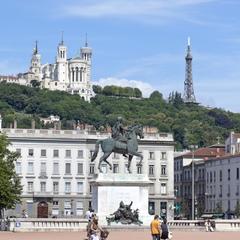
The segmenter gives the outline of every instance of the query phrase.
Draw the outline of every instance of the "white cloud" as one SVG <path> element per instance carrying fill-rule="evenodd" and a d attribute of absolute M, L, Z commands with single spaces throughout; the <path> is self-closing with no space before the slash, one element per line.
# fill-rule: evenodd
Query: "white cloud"
<path fill-rule="evenodd" d="M 143 0 L 93 0 L 91 1 L 86 1 L 78 3 L 64 5 L 58 13 L 61 12 L 63 16 L 67 16 L 87 18 L 101 18 L 112 17 L 117 18 L 126 17 L 148 23 L 163 23 L 167 19 L 178 19 L 180 18 L 185 21 L 188 21 L 199 24 L 204 24 L 208 22 L 195 19 L 189 15 L 191 14 L 185 14 L 184 10 L 189 7 L 196 6 L 202 4 L 206 4 L 210 2 L 219 2 L 223 0 L 147 0 L 149 1 Z"/>
<path fill-rule="evenodd" d="M 102 86 L 103 87 L 107 85 L 113 85 L 123 87 L 131 87 L 138 88 L 141 90 L 144 97 L 149 97 L 149 96 L 155 89 L 148 83 L 143 82 L 141 81 L 133 80 L 129 80 L 125 78 L 118 78 L 112 77 L 108 77 L 106 78 L 102 78 L 98 80 L 100 81 L 94 82 L 93 83 L 93 84 Z"/>

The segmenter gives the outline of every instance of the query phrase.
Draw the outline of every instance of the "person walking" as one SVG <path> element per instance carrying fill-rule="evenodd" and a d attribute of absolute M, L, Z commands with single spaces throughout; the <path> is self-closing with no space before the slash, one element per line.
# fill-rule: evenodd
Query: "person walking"
<path fill-rule="evenodd" d="M 160 236 L 161 226 L 160 222 L 159 217 L 158 215 L 155 215 L 153 220 L 152 221 L 150 225 L 151 230 L 152 240 L 160 240 Z"/>
<path fill-rule="evenodd" d="M 162 234 L 161 235 L 161 239 L 169 239 L 169 231 L 166 218 L 164 218 L 163 223 L 161 225 L 161 230 Z"/>
<path fill-rule="evenodd" d="M 92 219 L 91 225 L 90 228 L 90 240 L 100 240 L 99 235 L 102 231 L 103 233 L 103 229 L 99 226 L 98 221 L 98 219 L 96 215 L 94 215 Z"/>

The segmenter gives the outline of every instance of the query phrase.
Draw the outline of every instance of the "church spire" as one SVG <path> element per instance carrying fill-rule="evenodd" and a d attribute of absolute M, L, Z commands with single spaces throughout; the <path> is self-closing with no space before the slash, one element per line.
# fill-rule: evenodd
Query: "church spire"
<path fill-rule="evenodd" d="M 186 62 L 186 69 L 184 85 L 184 102 L 189 103 L 196 103 L 196 99 L 194 93 L 193 85 L 192 72 L 192 59 L 191 50 L 190 37 L 188 37 L 187 50 L 187 54 L 185 58 Z"/>
<path fill-rule="evenodd" d="M 88 37 L 86 32 L 85 39 L 85 47 L 88 47 Z"/>
<path fill-rule="evenodd" d="M 62 46 L 64 44 L 63 37 L 63 33 L 65 32 L 62 31 L 61 44 Z"/>
<path fill-rule="evenodd" d="M 38 54 L 38 41 L 36 39 L 35 44 L 34 54 L 36 54 L 34 55 Z"/>

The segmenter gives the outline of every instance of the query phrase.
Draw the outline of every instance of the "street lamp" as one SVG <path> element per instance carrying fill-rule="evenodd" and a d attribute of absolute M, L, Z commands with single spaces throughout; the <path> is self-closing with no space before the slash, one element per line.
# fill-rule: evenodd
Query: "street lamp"
<path fill-rule="evenodd" d="M 194 190 L 195 185 L 195 181 L 194 166 L 194 151 L 199 147 L 196 145 L 190 145 L 189 148 L 191 149 L 192 155 L 192 220 L 196 219 L 195 218 L 195 188 Z"/>

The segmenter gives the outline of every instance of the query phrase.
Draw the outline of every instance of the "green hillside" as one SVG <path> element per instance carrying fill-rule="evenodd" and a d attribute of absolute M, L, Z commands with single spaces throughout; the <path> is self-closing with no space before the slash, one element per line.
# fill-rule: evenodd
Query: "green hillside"
<path fill-rule="evenodd" d="M 222 143 L 231 130 L 240 131 L 240 114 L 222 110 L 223 109 L 209 109 L 205 107 L 192 104 L 188 105 L 184 104 L 179 93 L 172 93 L 167 101 L 163 99 L 161 94 L 157 91 L 153 92 L 149 98 L 137 98 L 119 97 L 100 94 L 96 95 L 90 103 L 83 101 L 78 95 L 71 95 L 65 92 L 44 90 L 12 84 L 0 83 L 0 112 L 3 117 L 3 126 L 8 127 L 17 118 L 19 128 L 29 128 L 31 125 L 31 118 L 35 118 L 37 127 L 43 127 L 38 117 L 47 117 L 52 114 L 59 115 L 62 120 L 62 128 L 72 128 L 72 122 L 78 120 L 82 123 L 94 125 L 97 129 L 112 125 L 116 118 L 120 115 L 124 117 L 126 125 L 136 123 L 140 123 L 144 125 L 157 127 L 162 132 L 173 132 L 178 149 L 187 147 L 188 144 L 197 144 L 200 146 L 206 146 L 216 143 L 217 137 L 221 137 Z M 141 96 L 141 92 L 137 95 Z"/>

